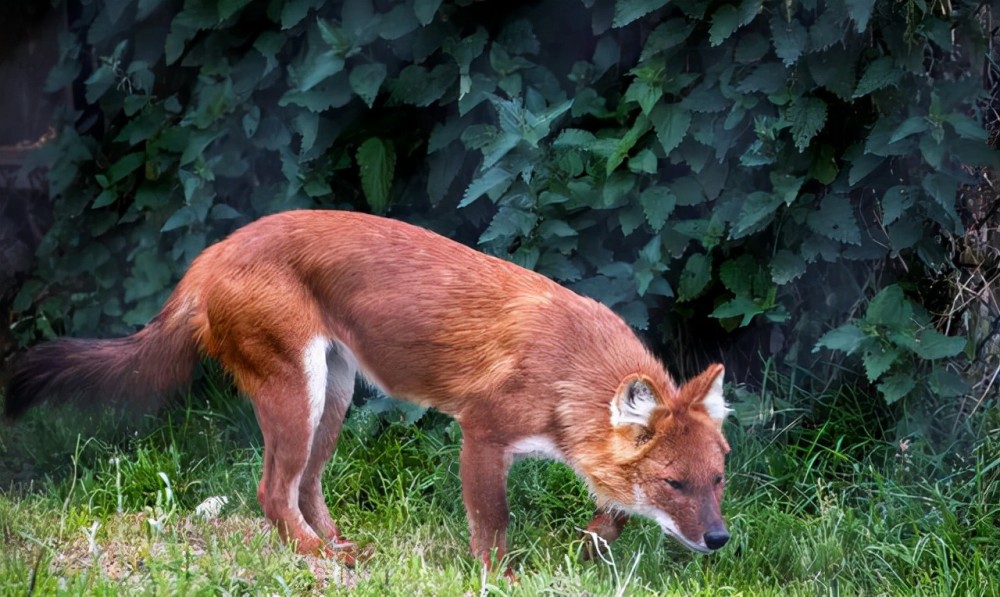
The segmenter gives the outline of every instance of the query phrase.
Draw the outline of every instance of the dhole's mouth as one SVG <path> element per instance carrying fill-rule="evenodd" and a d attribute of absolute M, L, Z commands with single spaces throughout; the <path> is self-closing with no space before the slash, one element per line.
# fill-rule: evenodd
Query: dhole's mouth
<path fill-rule="evenodd" d="M 708 548 L 705 544 L 692 542 L 678 533 L 673 532 L 671 529 L 665 528 L 661 523 L 661 527 L 664 532 L 664 534 L 672 538 L 685 547 L 693 551 L 705 554 L 713 553 L 714 550 Z"/>
<path fill-rule="evenodd" d="M 673 518 L 668 514 L 660 510 L 653 507 L 632 508 L 636 513 L 654 521 L 660 526 L 665 535 L 671 537 L 683 546 L 695 552 L 707 554 L 715 551 L 707 546 L 704 542 L 695 542 L 688 539 L 682 534 Z"/>

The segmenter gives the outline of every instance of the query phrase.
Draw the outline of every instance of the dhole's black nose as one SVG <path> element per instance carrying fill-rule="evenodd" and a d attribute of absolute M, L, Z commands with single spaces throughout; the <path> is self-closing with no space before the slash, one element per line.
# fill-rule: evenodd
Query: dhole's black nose
<path fill-rule="evenodd" d="M 717 550 L 724 546 L 729 540 L 730 536 L 726 530 L 713 530 L 704 534 L 704 540 L 707 547 L 712 550 Z"/>

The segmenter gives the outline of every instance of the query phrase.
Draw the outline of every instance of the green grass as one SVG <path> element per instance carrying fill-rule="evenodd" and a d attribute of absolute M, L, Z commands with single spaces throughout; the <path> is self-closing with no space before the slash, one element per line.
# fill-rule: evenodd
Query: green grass
<path fill-rule="evenodd" d="M 979 595 L 1000 594 L 1000 434 L 985 434 L 976 446 L 953 449 L 944 464 L 919 441 L 902 448 L 870 439 L 879 416 L 856 408 L 863 400 L 849 394 L 827 396 L 828 416 L 820 420 L 768 417 L 768 424 L 728 425 L 732 449 L 725 511 L 733 538 L 718 554 L 707 556 L 685 552 L 645 520 L 631 521 L 607 562 L 581 562 L 578 529 L 587 523 L 592 506 L 581 485 L 564 465 L 538 461 L 517 462 L 510 478 L 512 564 L 520 577 L 517 586 L 483 572 L 469 551 L 457 469 L 460 436 L 456 426 L 437 414 L 414 426 L 386 424 L 361 411 L 351 414 L 337 454 L 326 470 L 325 489 L 335 520 L 369 557 L 356 571 L 291 553 L 266 526 L 254 498 L 261 459 L 259 432 L 245 403 L 213 397 L 210 406 L 192 403 L 136 427 L 86 421 L 69 413 L 37 410 L 18 426 L 0 429 L 0 588 L 1 594 L 267 594 L 348 593 L 356 595 Z M 211 495 L 230 498 L 220 517 L 203 521 L 194 508 Z"/>

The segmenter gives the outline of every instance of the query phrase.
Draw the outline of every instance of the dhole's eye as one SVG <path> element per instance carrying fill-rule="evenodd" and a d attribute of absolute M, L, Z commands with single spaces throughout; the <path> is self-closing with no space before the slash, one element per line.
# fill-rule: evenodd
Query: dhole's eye
<path fill-rule="evenodd" d="M 724 479 L 722 475 L 718 475 L 714 477 L 713 482 L 714 485 L 720 485 L 723 481 Z"/>
<path fill-rule="evenodd" d="M 679 491 L 683 490 L 684 486 L 682 482 L 672 479 L 663 479 L 669 486 L 675 490 Z"/>

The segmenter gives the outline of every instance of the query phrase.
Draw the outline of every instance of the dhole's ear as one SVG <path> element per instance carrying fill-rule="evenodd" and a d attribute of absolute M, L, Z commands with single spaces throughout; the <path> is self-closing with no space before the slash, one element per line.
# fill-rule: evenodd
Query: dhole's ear
<path fill-rule="evenodd" d="M 707 369 L 693 381 L 701 381 L 704 388 L 704 393 L 700 400 L 701 405 L 705 408 L 710 418 L 721 427 L 725 419 L 732 410 L 726 405 L 723 393 L 724 373 L 724 367 L 719 364 L 711 366 Z"/>
<path fill-rule="evenodd" d="M 647 427 L 653 411 L 660 405 L 653 390 L 644 379 L 635 379 L 625 384 L 619 392 L 615 395 L 610 404 L 611 422 L 613 426 L 618 427 L 632 424 Z"/>

